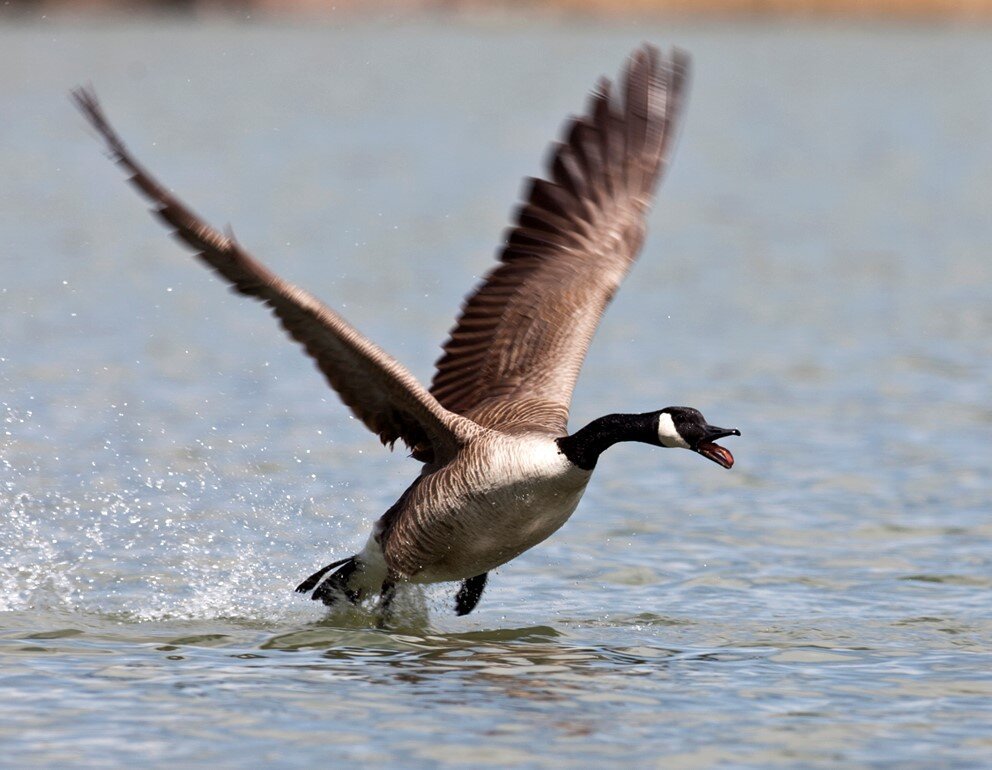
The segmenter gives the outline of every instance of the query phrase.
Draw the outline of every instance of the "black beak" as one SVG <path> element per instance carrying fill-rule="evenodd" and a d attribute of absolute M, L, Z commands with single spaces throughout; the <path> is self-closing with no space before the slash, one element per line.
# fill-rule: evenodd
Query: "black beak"
<path fill-rule="evenodd" d="M 693 450 L 727 469 L 731 468 L 735 462 L 731 453 L 725 448 L 715 443 L 716 440 L 724 437 L 741 435 L 739 429 L 726 429 L 707 425 L 704 431 L 704 437 Z"/>
<path fill-rule="evenodd" d="M 741 434 L 738 429 L 727 429 L 706 425 L 703 442 L 712 442 L 718 439 L 730 436 L 740 436 Z"/>

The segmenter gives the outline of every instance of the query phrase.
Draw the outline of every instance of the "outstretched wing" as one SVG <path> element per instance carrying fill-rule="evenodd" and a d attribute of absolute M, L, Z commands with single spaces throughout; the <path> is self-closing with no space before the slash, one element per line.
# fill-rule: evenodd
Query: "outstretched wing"
<path fill-rule="evenodd" d="M 683 102 L 689 56 L 677 50 L 666 56 L 650 45 L 643 45 L 629 59 L 617 95 L 608 80 L 600 81 L 584 116 L 570 120 L 563 143 L 554 145 L 548 166 L 550 180 L 533 179 L 499 259 L 499 263 L 466 301 L 440 357 L 430 391 L 443 406 L 490 427 L 505 428 L 520 424 L 564 433 L 573 389 L 592 336 L 604 310 L 638 254 L 645 236 L 645 217 L 671 152 Z"/>
<path fill-rule="evenodd" d="M 129 180 L 153 205 L 153 213 L 173 228 L 176 237 L 197 251 L 197 257 L 228 281 L 236 291 L 259 299 L 268 305 L 291 336 L 302 345 L 348 408 L 385 443 L 392 444 L 399 438 L 412 448 L 419 459 L 440 461 L 451 456 L 478 428 L 466 419 L 443 408 L 407 369 L 366 338 L 336 313 L 308 293 L 276 276 L 241 247 L 231 233 L 223 234 L 208 225 L 167 190 L 136 161 L 107 120 L 92 89 L 78 89 L 71 94 L 77 106 L 107 144 L 112 158 L 131 175 Z"/>

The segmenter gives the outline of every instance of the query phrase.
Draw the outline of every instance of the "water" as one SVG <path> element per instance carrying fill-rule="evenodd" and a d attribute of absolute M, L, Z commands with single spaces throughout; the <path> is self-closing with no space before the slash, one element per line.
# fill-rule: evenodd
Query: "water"
<path fill-rule="evenodd" d="M 0 482 L 0 764 L 8 766 L 311 766 L 321 763 L 416 767 L 980 767 L 992 756 L 992 521 L 989 514 L 992 356 L 991 79 L 987 28 L 535 24 L 512 20 L 470 23 L 9 23 L 1 29 L 0 214 L 0 403 L 3 422 Z M 646 252 L 600 329 L 575 397 L 573 427 L 605 412 L 694 404 L 714 422 L 741 427 L 730 473 L 691 454 L 622 445 L 606 455 L 576 516 L 556 537 L 497 572 L 474 615 L 454 617 L 451 585 L 418 596 L 400 628 L 382 632 L 362 613 L 329 617 L 291 588 L 320 564 L 352 552 L 417 469 L 400 451 L 390 456 L 346 411 L 262 309 L 228 292 L 162 234 L 64 98 L 70 86 L 91 81 L 136 154 L 214 223 L 232 222 L 242 241 L 284 275 L 313 289 L 426 380 L 460 297 L 488 265 L 522 176 L 535 172 L 547 142 L 599 74 L 615 72 L 627 51 L 642 38 L 678 43 L 694 53 L 696 72 L 686 132 L 652 220 Z"/>

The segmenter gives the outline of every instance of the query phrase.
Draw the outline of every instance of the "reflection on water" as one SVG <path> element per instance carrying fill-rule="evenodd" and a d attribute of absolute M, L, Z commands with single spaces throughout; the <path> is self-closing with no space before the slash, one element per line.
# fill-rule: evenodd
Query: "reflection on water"
<path fill-rule="evenodd" d="M 987 37 L 981 30 L 666 25 L 656 30 L 553 25 L 213 24 L 4 27 L 0 172 L 0 298 L 0 736 L 9 765 L 310 766 L 328 762 L 394 766 L 878 767 L 981 766 L 988 754 L 992 660 L 989 385 L 992 380 L 992 262 L 988 262 L 992 108 Z M 564 114 L 576 110 L 590 84 L 643 38 L 676 42 L 694 52 L 696 75 L 686 131 L 656 211 L 644 257 L 606 317 L 575 395 L 574 425 L 605 412 L 687 403 L 743 431 L 733 472 L 647 447 L 617 447 L 603 461 L 577 515 L 556 537 L 495 573 L 476 613 L 454 617 L 451 585 L 413 594 L 398 626 L 380 631 L 374 613 L 350 609 L 330 615 L 291 589 L 318 566 L 353 551 L 416 470 L 358 427 L 263 310 L 229 294 L 151 223 L 63 98 L 70 86 L 92 80 L 138 156 L 215 223 L 233 222 L 241 240 L 283 274 L 313 289 L 425 380 L 462 295 L 487 266 L 514 196 Z"/>

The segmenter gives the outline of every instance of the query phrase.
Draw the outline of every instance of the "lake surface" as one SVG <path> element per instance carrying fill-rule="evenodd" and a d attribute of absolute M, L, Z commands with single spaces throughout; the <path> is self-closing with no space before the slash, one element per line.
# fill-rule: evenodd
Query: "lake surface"
<path fill-rule="evenodd" d="M 10 23 L 0 28 L 0 181 L 0 766 L 383 767 L 933 768 L 987 766 L 992 753 L 992 215 L 992 51 L 988 28 L 666 24 L 619 26 L 545 21 L 358 23 Z M 331 615 L 291 589 L 319 565 L 353 552 L 418 469 L 400 450 L 391 455 L 355 421 L 263 309 L 231 294 L 161 231 L 65 98 L 70 87 L 91 81 L 136 155 L 213 223 L 232 223 L 242 242 L 281 274 L 310 288 L 426 380 L 460 299 L 490 262 L 523 176 L 538 172 L 547 144 L 601 73 L 612 75 L 640 39 L 679 44 L 694 54 L 695 76 L 683 141 L 654 211 L 645 253 L 604 320 L 575 395 L 572 429 L 603 413 L 689 404 L 744 434 L 727 442 L 738 462 L 729 473 L 693 454 L 627 444 L 607 453 L 576 516 L 549 541 L 496 572 L 476 613 L 454 617 L 452 585 L 410 597 L 401 625 L 385 632 L 360 611 Z"/>

